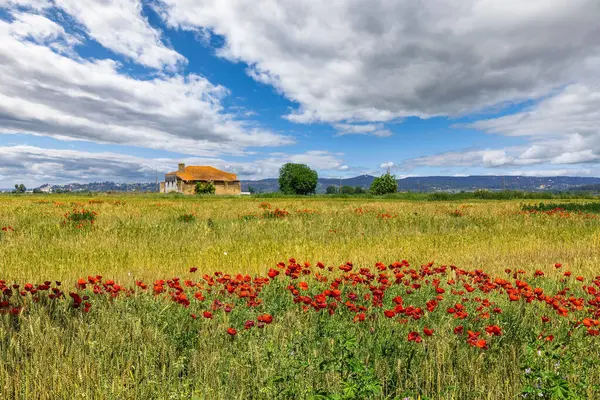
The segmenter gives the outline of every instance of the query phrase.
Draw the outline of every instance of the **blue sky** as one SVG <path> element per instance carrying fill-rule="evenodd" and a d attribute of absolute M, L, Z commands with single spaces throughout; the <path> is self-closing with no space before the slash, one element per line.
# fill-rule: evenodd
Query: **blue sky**
<path fill-rule="evenodd" d="M 211 165 L 237 173 L 242 180 L 274 177 L 284 162 L 305 162 L 327 178 L 381 173 L 389 167 L 398 176 L 433 175 L 599 175 L 600 149 L 600 27 L 600 4 L 594 0 L 534 0 L 526 3 L 510 0 L 460 0 L 451 4 L 438 0 L 417 5 L 410 1 L 340 1 L 333 4 L 315 0 L 258 2 L 244 0 L 91 0 L 0 0 L 0 70 L 0 186 L 96 181 L 151 181 L 155 174 L 175 170 L 177 162 Z"/>

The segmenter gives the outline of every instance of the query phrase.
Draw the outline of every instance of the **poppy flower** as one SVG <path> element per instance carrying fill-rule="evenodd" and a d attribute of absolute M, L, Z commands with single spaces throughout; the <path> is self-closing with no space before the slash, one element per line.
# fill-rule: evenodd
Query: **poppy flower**
<path fill-rule="evenodd" d="M 237 334 L 237 330 L 231 327 L 227 329 L 227 333 L 231 336 L 233 337 L 234 336 Z"/>
<path fill-rule="evenodd" d="M 272 323 L 273 319 L 273 317 L 269 314 L 265 314 L 263 315 L 259 315 L 257 318 L 258 322 L 262 322 L 268 324 Z"/>
<path fill-rule="evenodd" d="M 413 331 L 414 332 L 409 332 L 408 337 L 408 341 L 413 341 L 417 343 L 419 343 L 423 340 L 422 339 L 418 333 Z"/>
<path fill-rule="evenodd" d="M 434 332 L 434 331 L 435 330 L 431 329 L 425 327 L 423 330 L 424 334 L 428 336 L 432 336 Z"/>
<path fill-rule="evenodd" d="M 462 326 L 458 326 L 454 328 L 454 331 L 453 329 L 454 334 L 458 335 L 463 333 L 464 329 L 464 327 Z"/>
<path fill-rule="evenodd" d="M 487 333 L 493 336 L 499 336 L 502 334 L 500 326 L 492 325 L 485 328 L 485 329 Z"/>
<path fill-rule="evenodd" d="M 384 314 L 387 318 L 393 318 L 396 314 L 397 313 L 393 310 L 386 310 L 385 309 Z"/>
<path fill-rule="evenodd" d="M 199 269 L 196 267 L 191 267 L 189 271 L 191 273 L 193 273 L 197 271 Z"/>
<path fill-rule="evenodd" d="M 204 311 L 203 313 L 203 317 L 207 319 L 211 319 L 213 316 L 212 312 L 208 311 Z"/>
<path fill-rule="evenodd" d="M 365 313 L 360 313 L 354 316 L 356 317 L 353 318 L 353 322 L 360 322 L 364 321 L 366 317 Z"/>
<path fill-rule="evenodd" d="M 301 282 L 297 285 L 301 288 L 300 289 L 304 290 L 308 290 L 308 283 L 306 282 Z"/>
<path fill-rule="evenodd" d="M 562 264 L 560 263 L 555 263 L 555 265 L 554 265 L 556 269 L 558 269 L 562 267 Z"/>

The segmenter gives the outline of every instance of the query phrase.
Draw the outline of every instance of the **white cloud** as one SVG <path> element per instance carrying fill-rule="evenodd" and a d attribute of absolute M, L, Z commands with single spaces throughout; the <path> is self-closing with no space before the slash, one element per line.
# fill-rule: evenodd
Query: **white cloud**
<path fill-rule="evenodd" d="M 385 162 L 381 164 L 380 163 L 380 168 L 385 169 L 389 168 L 393 168 L 397 166 L 396 165 L 395 163 L 390 161 L 391 162 Z"/>
<path fill-rule="evenodd" d="M 594 65 L 600 53 L 600 3 L 596 0 L 465 0 L 459 1 L 433 0 L 425 2 L 376 0 L 364 1 L 280 0 L 257 3 L 252 0 L 163 0 L 159 10 L 170 25 L 192 30 L 208 29 L 226 40 L 217 53 L 228 59 L 248 63 L 250 76 L 258 81 L 272 85 L 300 107 L 287 118 L 297 122 L 323 121 L 328 122 L 352 121 L 383 122 L 406 116 L 456 115 L 504 103 L 545 96 L 552 90 L 597 73 Z"/>
<path fill-rule="evenodd" d="M 41 11 L 52 6 L 51 1 L 49 0 L 0 0 L 0 7 L 24 7 L 32 9 L 37 11 Z"/>
<path fill-rule="evenodd" d="M 497 118 L 478 121 L 470 125 L 469 127 L 500 135 L 525 137 L 532 141 L 531 146 L 520 155 L 521 159 L 537 163 L 570 164 L 596 162 L 600 161 L 600 103 L 600 84 L 592 85 L 574 84 L 567 87 L 562 91 L 537 103 L 525 111 Z"/>
<path fill-rule="evenodd" d="M 371 135 L 381 137 L 388 137 L 392 135 L 392 132 L 384 128 L 384 124 L 351 124 L 341 123 L 339 124 L 335 124 L 334 126 L 337 131 L 337 136 L 358 134 L 361 135 Z"/>
<path fill-rule="evenodd" d="M 0 146 L 0 187 L 11 187 L 16 183 L 24 183 L 28 186 L 34 186 L 46 183 L 56 184 L 74 182 L 110 181 L 125 182 L 141 182 L 154 181 L 157 170 L 161 181 L 164 177 L 164 173 L 175 170 L 179 162 L 184 162 L 189 165 L 211 165 L 229 171 L 237 173 L 240 179 L 251 180 L 277 176 L 280 167 L 287 162 L 305 163 L 320 172 L 345 169 L 338 155 L 323 151 L 314 151 L 298 154 L 278 153 L 268 157 L 246 162 L 228 161 L 220 158 L 209 157 L 159 158 L 152 159 L 110 152 L 95 152 L 59 149 L 50 149 L 21 145 L 17 146 Z"/>
<path fill-rule="evenodd" d="M 152 68 L 161 69 L 165 67 L 176 69 L 178 65 L 186 61 L 185 57 L 164 45 L 161 33 L 149 24 L 147 20 L 142 14 L 142 4 L 140 0 L 59 0 L 56 4 L 83 25 L 89 36 L 106 48 L 123 55 L 137 63 Z"/>
<path fill-rule="evenodd" d="M 511 165 L 515 165 L 516 161 L 514 156 L 509 156 L 505 150 L 470 150 L 449 152 L 432 155 L 405 160 L 402 165 L 404 168 L 427 167 L 495 167 Z"/>
<path fill-rule="evenodd" d="M 592 169 L 586 168 L 575 168 L 573 169 L 558 169 L 536 170 L 513 170 L 507 173 L 507 175 L 516 176 L 545 177 L 572 176 L 598 176 L 599 168 Z"/>
<path fill-rule="evenodd" d="M 222 99 L 230 93 L 226 88 L 213 84 L 203 77 L 193 74 L 185 75 L 160 76 L 147 80 L 139 80 L 120 72 L 118 63 L 110 59 L 85 60 L 69 54 L 60 54 L 52 47 L 56 44 L 69 43 L 79 39 L 70 37 L 54 22 L 41 15 L 30 15 L 15 12 L 13 22 L 0 21 L 0 115 L 0 134 L 21 133 L 50 136 L 61 139 L 86 140 L 101 143 L 114 143 L 169 150 L 202 156 L 224 154 L 242 154 L 245 148 L 252 146 L 277 146 L 292 143 L 294 139 L 255 126 L 240 119 L 222 106 Z"/>

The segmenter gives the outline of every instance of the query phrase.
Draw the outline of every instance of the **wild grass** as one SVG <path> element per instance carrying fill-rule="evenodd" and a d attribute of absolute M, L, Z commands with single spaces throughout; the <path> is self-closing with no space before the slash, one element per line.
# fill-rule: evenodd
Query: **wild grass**
<path fill-rule="evenodd" d="M 243 398 L 415 398 L 486 399 L 513 398 L 543 381 L 544 397 L 566 385 L 565 393 L 582 399 L 598 396 L 597 340 L 566 320 L 553 326 L 554 342 L 538 342 L 538 335 L 544 330 L 539 317 L 548 313 L 545 304 L 512 303 L 503 294 L 491 298 L 504 311 L 489 322 L 502 326 L 505 334 L 484 351 L 468 345 L 451 332 L 457 321 L 436 314 L 404 326 L 385 318 L 376 306 L 368 312 L 379 316 L 356 324 L 341 302 L 335 314 L 303 312 L 285 291 L 287 282 L 282 279 L 265 286 L 261 296 L 264 302 L 257 310 L 274 314 L 275 321 L 263 329 L 242 330 L 244 320 L 256 317 L 254 311 L 237 308 L 231 314 L 220 311 L 213 320 L 189 317 L 209 309 L 211 299 L 187 307 L 149 294 L 93 297 L 90 313 L 71 308 L 69 299 L 58 303 L 29 303 L 20 315 L 0 315 L 0 396 L 7 398 L 151 398 L 220 399 Z M 60 280 L 68 297 L 78 279 L 98 275 L 132 289 L 137 281 L 151 282 L 176 277 L 197 279 L 215 271 L 264 276 L 274 265 L 291 257 L 333 267 L 352 260 L 356 269 L 405 259 L 416 265 L 435 260 L 435 265 L 455 265 L 470 270 L 481 268 L 491 276 L 506 276 L 505 269 L 525 269 L 528 279 L 552 294 L 568 285 L 581 292 L 580 282 L 562 283 L 553 266 L 559 262 L 575 276 L 583 276 L 587 283 L 598 274 L 600 220 L 575 214 L 566 217 L 544 214 L 522 214 L 519 201 L 470 201 L 430 202 L 381 199 L 211 198 L 147 196 L 0 196 L 0 226 L 14 229 L 0 232 L 0 281 L 24 283 Z M 73 209 L 95 211 L 93 226 L 82 229 L 61 222 Z M 427 326 L 436 330 L 435 339 L 417 345 L 406 340 L 407 332 Z M 434 295 L 420 291 L 408 298 L 421 306 Z M 546 271 L 546 278 L 538 282 L 532 279 L 534 270 Z M 225 331 L 233 325 L 240 332 L 233 338 Z M 310 281 L 310 286 L 326 288 L 327 284 Z M 483 322 L 472 321 L 473 328 L 483 329 Z M 182 220 L 181 215 L 194 215 L 192 220 Z M 448 303 L 461 298 L 447 295 Z M 395 294 L 388 294 L 386 308 Z M 187 271 L 197 266 L 196 276 Z"/>

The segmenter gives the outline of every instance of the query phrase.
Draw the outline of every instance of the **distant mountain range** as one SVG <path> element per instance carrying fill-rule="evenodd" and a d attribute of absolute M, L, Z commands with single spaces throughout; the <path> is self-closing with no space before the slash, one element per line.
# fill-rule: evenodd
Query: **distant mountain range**
<path fill-rule="evenodd" d="M 409 177 L 398 180 L 399 191 L 438 192 L 447 192 L 474 191 L 480 189 L 493 190 L 554 191 L 583 190 L 590 191 L 600 191 L 600 178 L 594 177 L 537 177 L 515 176 L 469 176 L 461 177 L 439 176 L 430 176 L 426 177 Z M 62 185 L 54 185 L 46 184 L 36 188 L 43 191 L 57 191 L 80 192 L 84 191 L 101 192 L 157 192 L 156 182 L 135 183 L 94 182 L 92 183 L 74 183 Z M 327 186 L 359 186 L 367 190 L 375 177 L 370 175 L 362 175 L 343 179 L 327 178 L 318 178 L 317 193 L 325 193 Z M 253 181 L 242 180 L 242 191 L 249 191 L 251 187 L 257 193 L 266 193 L 278 191 L 278 180 L 273 178 Z"/>

